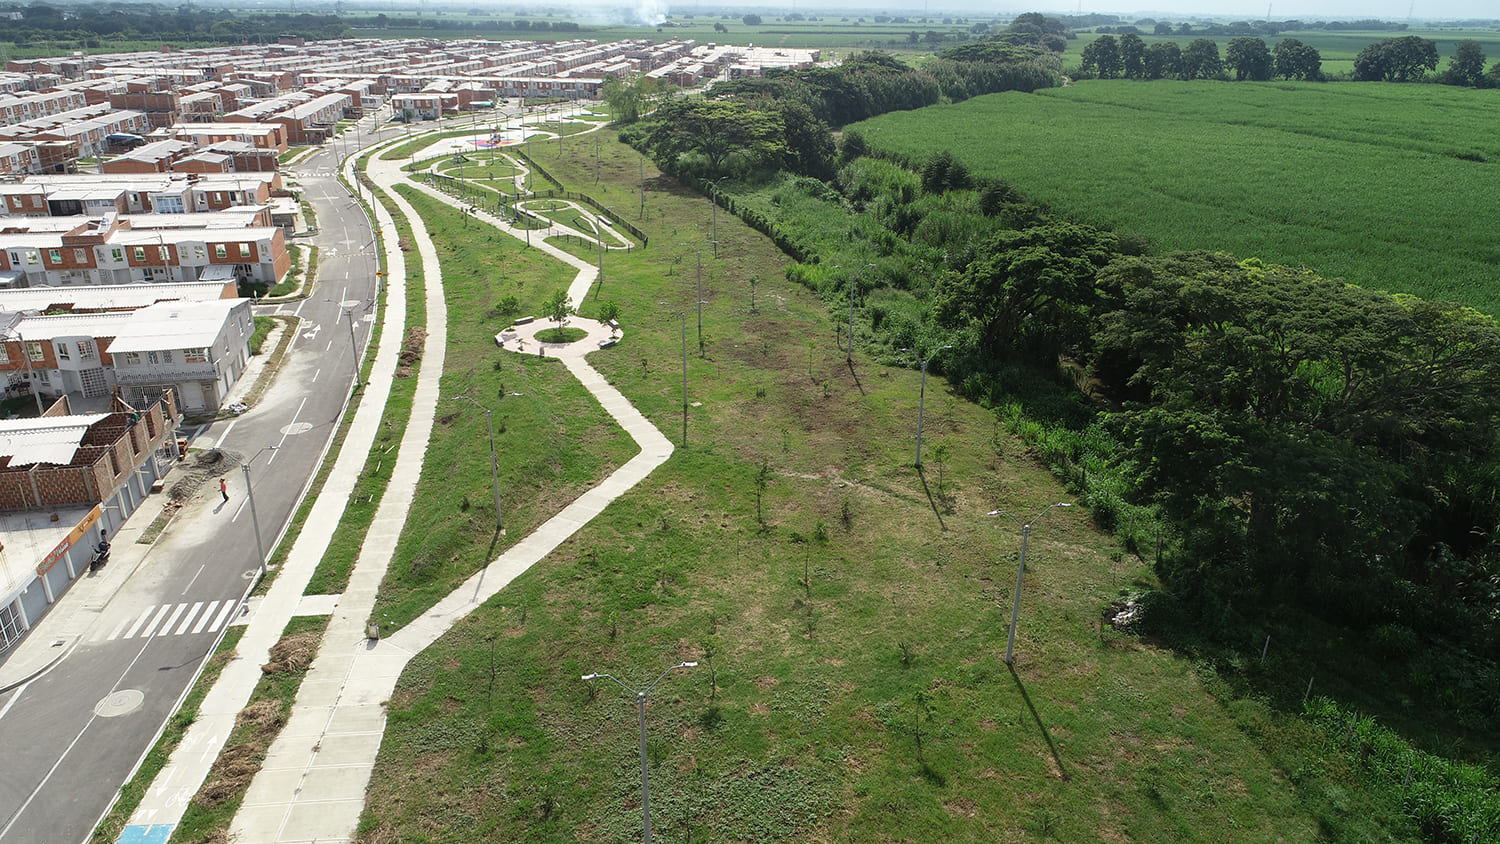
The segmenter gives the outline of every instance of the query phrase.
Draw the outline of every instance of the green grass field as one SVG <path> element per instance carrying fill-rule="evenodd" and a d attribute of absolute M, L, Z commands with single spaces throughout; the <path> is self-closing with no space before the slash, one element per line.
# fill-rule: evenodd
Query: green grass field
<path fill-rule="evenodd" d="M 1368 778 L 1349 750 L 1249 681 L 1244 694 L 1220 682 L 1212 665 L 1099 625 L 1101 607 L 1152 582 L 1149 566 L 1092 526 L 1082 509 L 1054 510 L 1031 538 L 1015 673 L 1001 661 L 1020 537 L 1013 525 L 981 516 L 998 505 L 1029 514 L 1066 493 L 994 416 L 960 399 L 936 376 L 927 381 L 924 476 L 910 468 L 918 373 L 877 365 L 860 353 L 848 368 L 822 302 L 780 274 L 786 258 L 735 218 L 720 215 L 718 258 L 704 253 L 705 353 L 698 355 L 690 302 L 697 298 L 695 256 L 711 229 L 705 199 L 648 170 L 646 213 L 626 215 L 650 233 L 652 247 L 611 255 L 609 278 L 597 299 L 618 301 L 625 338 L 593 364 L 673 441 L 681 436 L 681 310 L 688 310 L 690 416 L 688 447 L 410 664 L 395 691 L 361 829 L 361 842 L 632 840 L 641 831 L 635 708 L 616 685 L 578 680 L 594 670 L 642 684 L 679 660 L 699 660 L 697 670 L 664 680 L 647 708 L 654 833 L 662 841 L 1313 841 L 1415 840 L 1393 785 Z M 423 483 L 438 519 L 465 521 L 451 506 L 461 487 L 479 504 L 489 466 L 478 412 L 463 412 L 436 428 Z M 420 203 L 460 290 L 450 292 L 450 319 L 470 312 L 478 324 L 455 333 L 461 347 L 483 324 L 485 286 L 466 283 L 477 255 L 514 262 L 516 252 L 448 208 Z M 591 149 L 539 150 L 539 161 L 567 184 L 634 208 L 638 163 L 633 151 L 609 143 L 597 185 Z M 451 352 L 443 389 L 524 377 L 528 395 L 551 377 L 539 364 L 492 373 L 491 352 Z M 495 551 L 443 543 L 459 555 L 446 579 Z M 612 455 L 595 450 L 577 455 L 578 476 L 607 469 Z M 515 416 L 504 446 L 522 466 L 526 439 Z M 401 547 L 432 533 L 430 517 L 413 514 Z M 1274 653 L 1262 673 L 1290 670 Z M 580 406 L 571 411 L 589 425 L 598 415 Z M 758 503 L 755 480 L 764 465 L 767 481 Z"/>
<path fill-rule="evenodd" d="M 1161 250 L 1208 249 L 1311 269 L 1369 287 L 1463 302 L 1493 314 L 1500 313 L 1500 295 L 1493 283 L 1500 258 L 1491 222 L 1500 217 L 1500 193 L 1495 176 L 1500 144 L 1492 124 L 1500 93 L 1429 85 L 1089 81 L 1032 95 L 1007 93 L 981 97 L 961 104 L 884 115 L 857 126 L 874 147 L 923 159 L 939 149 L 950 149 L 978 175 L 1005 178 L 1027 195 L 1074 218 L 1146 236 Z"/>

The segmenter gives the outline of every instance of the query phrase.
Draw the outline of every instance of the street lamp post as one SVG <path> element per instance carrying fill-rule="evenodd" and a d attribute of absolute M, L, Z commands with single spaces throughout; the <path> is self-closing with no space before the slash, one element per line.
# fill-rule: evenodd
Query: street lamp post
<path fill-rule="evenodd" d="M 718 242 L 717 233 L 717 192 L 719 184 L 730 176 L 723 176 L 711 183 L 711 201 L 713 212 L 713 252 L 715 259 L 717 256 L 717 246 Z"/>
<path fill-rule="evenodd" d="M 1047 512 L 1054 507 L 1071 507 L 1070 503 L 1060 502 L 1048 506 L 1027 522 L 1023 523 L 1012 513 L 999 509 L 987 513 L 988 516 L 1006 515 L 1022 527 L 1022 544 L 1013 604 L 1012 616 L 1010 624 L 1005 661 L 1007 665 L 1013 664 L 1013 648 L 1019 613 L 1021 592 L 1029 534 L 1033 525 Z"/>
<path fill-rule="evenodd" d="M 354 308 L 346 309 L 344 313 L 347 319 L 352 354 L 354 377 L 354 386 L 356 389 L 362 386 L 360 375 L 360 357 L 353 324 L 353 318 Z"/>
<path fill-rule="evenodd" d="M 492 411 L 474 399 L 465 395 L 457 395 L 452 399 L 468 401 L 483 410 L 488 418 L 489 433 L 490 458 L 492 474 L 492 482 L 496 520 L 496 532 L 501 535 L 505 534 L 502 521 L 501 500 L 498 479 L 497 464 L 494 437 L 493 418 Z"/>
<path fill-rule="evenodd" d="M 258 565 L 261 576 L 264 577 L 267 571 L 267 560 L 263 545 L 253 493 L 253 487 L 250 474 L 250 468 L 255 459 L 267 451 L 275 451 L 280 446 L 273 445 L 263 447 L 248 459 L 241 464 L 246 486 L 248 503 L 251 511 L 253 527 L 258 555 Z"/>
<path fill-rule="evenodd" d="M 925 403 L 925 378 L 930 360 L 943 350 L 951 349 L 952 345 L 944 345 L 929 355 L 923 361 L 921 369 L 921 377 L 919 393 L 919 412 L 917 428 L 915 466 L 919 471 L 922 465 L 921 460 L 921 453 L 924 407 Z"/>
<path fill-rule="evenodd" d="M 651 691 L 672 672 L 679 669 L 697 667 L 697 661 L 679 663 L 667 669 L 647 687 L 641 690 L 634 689 L 611 675 L 596 672 L 581 676 L 583 680 L 607 679 L 617 684 L 628 693 L 632 695 L 637 705 L 640 736 L 640 752 L 642 791 L 643 841 L 647 844 L 651 843 L 651 830 L 649 806 L 649 784 L 646 733 L 645 708 Z"/>
<path fill-rule="evenodd" d="M 684 311 L 681 315 L 682 331 L 682 370 L 683 392 L 683 424 L 682 445 L 685 450 L 687 443 L 687 423 L 688 407 L 687 368 L 686 321 L 686 315 Z"/>

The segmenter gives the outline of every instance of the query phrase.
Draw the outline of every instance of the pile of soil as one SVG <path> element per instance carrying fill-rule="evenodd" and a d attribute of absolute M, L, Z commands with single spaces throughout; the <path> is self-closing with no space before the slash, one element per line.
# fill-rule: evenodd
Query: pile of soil
<path fill-rule="evenodd" d="M 270 661 L 262 666 L 263 673 L 268 675 L 303 671 L 310 665 L 316 654 L 322 633 L 310 631 L 281 638 L 269 651 Z"/>
<path fill-rule="evenodd" d="M 402 350 L 398 357 L 398 367 L 395 373 L 395 377 L 404 378 L 412 376 L 413 368 L 421 359 L 427 333 L 424 327 L 416 326 L 408 329 L 404 337 Z"/>

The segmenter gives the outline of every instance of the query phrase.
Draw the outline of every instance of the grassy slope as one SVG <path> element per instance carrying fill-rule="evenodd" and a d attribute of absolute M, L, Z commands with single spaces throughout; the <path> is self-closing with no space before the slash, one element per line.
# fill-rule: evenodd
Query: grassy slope
<path fill-rule="evenodd" d="M 1094 222 L 1145 235 L 1164 249 L 1217 249 L 1311 269 L 1372 287 L 1464 302 L 1493 314 L 1500 313 L 1500 298 L 1491 284 L 1499 257 L 1488 227 L 1474 222 L 1500 217 L 1500 192 L 1492 188 L 1500 147 L 1490 126 L 1500 92 L 1374 83 L 1333 84 L 1083 82 L 1037 95 L 1003 94 L 912 112 L 889 114 L 858 125 L 872 145 L 924 159 L 935 148 L 951 148 L 979 175 L 1002 176 L 1029 196 Z M 1481 156 L 1491 163 L 1463 159 L 1459 155 Z"/>
<path fill-rule="evenodd" d="M 697 671 L 664 680 L 649 705 L 653 827 L 678 840 L 800 839 L 805 840 L 1202 840 L 1311 840 L 1322 829 L 1344 830 L 1351 840 L 1402 839 L 1408 830 L 1358 786 L 1358 774 L 1310 757 L 1298 777 L 1331 784 L 1341 802 L 1304 801 L 1281 768 L 1318 752 L 1303 724 L 1251 699 L 1219 704 L 1196 665 L 1097 626 L 1104 603 L 1150 579 L 1145 563 L 1124 554 L 1077 509 L 1051 512 L 1032 538 L 1015 675 L 1001 661 L 1018 540 L 1014 527 L 978 515 L 999 504 L 1029 513 L 1062 495 L 1053 479 L 982 411 L 954 397 L 937 378 L 929 383 L 925 442 L 949 452 L 940 462 L 928 451 L 926 484 L 909 466 L 917 374 L 857 362 L 850 373 L 820 303 L 776 272 L 785 259 L 734 219 L 720 219 L 721 257 L 705 269 L 707 356 L 689 358 L 690 446 L 411 664 L 396 691 L 362 826 L 365 841 L 622 840 L 639 833 L 635 710 L 617 686 L 577 679 L 595 669 L 643 684 L 676 660 L 700 659 Z M 691 245 L 707 239 L 707 203 L 652 174 L 647 204 L 653 247 L 616 257 L 603 298 L 620 302 L 626 339 L 593 362 L 669 436 L 680 437 L 680 324 L 672 309 L 695 296 Z M 602 183 L 590 187 L 592 160 L 542 161 L 567 181 L 604 196 L 634 196 L 636 157 L 611 144 Z M 754 477 L 763 460 L 771 472 L 760 528 Z M 760 274 L 759 312 L 749 311 L 749 274 Z"/>

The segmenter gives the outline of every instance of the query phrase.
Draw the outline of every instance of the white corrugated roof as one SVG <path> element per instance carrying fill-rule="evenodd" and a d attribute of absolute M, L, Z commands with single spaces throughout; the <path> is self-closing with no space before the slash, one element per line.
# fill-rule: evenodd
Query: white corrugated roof
<path fill-rule="evenodd" d="M 10 457 L 12 467 L 43 463 L 66 465 L 71 463 L 81 441 L 91 426 L 105 418 L 108 414 L 92 414 L 47 418 L 37 418 L 17 420 L 0 420 L 0 457 Z"/>
<path fill-rule="evenodd" d="M 222 299 L 209 301 L 189 302 L 176 301 L 158 303 L 132 312 L 108 348 L 111 355 L 133 352 L 203 348 L 213 345 L 232 309 L 244 300 L 238 299 Z"/>

